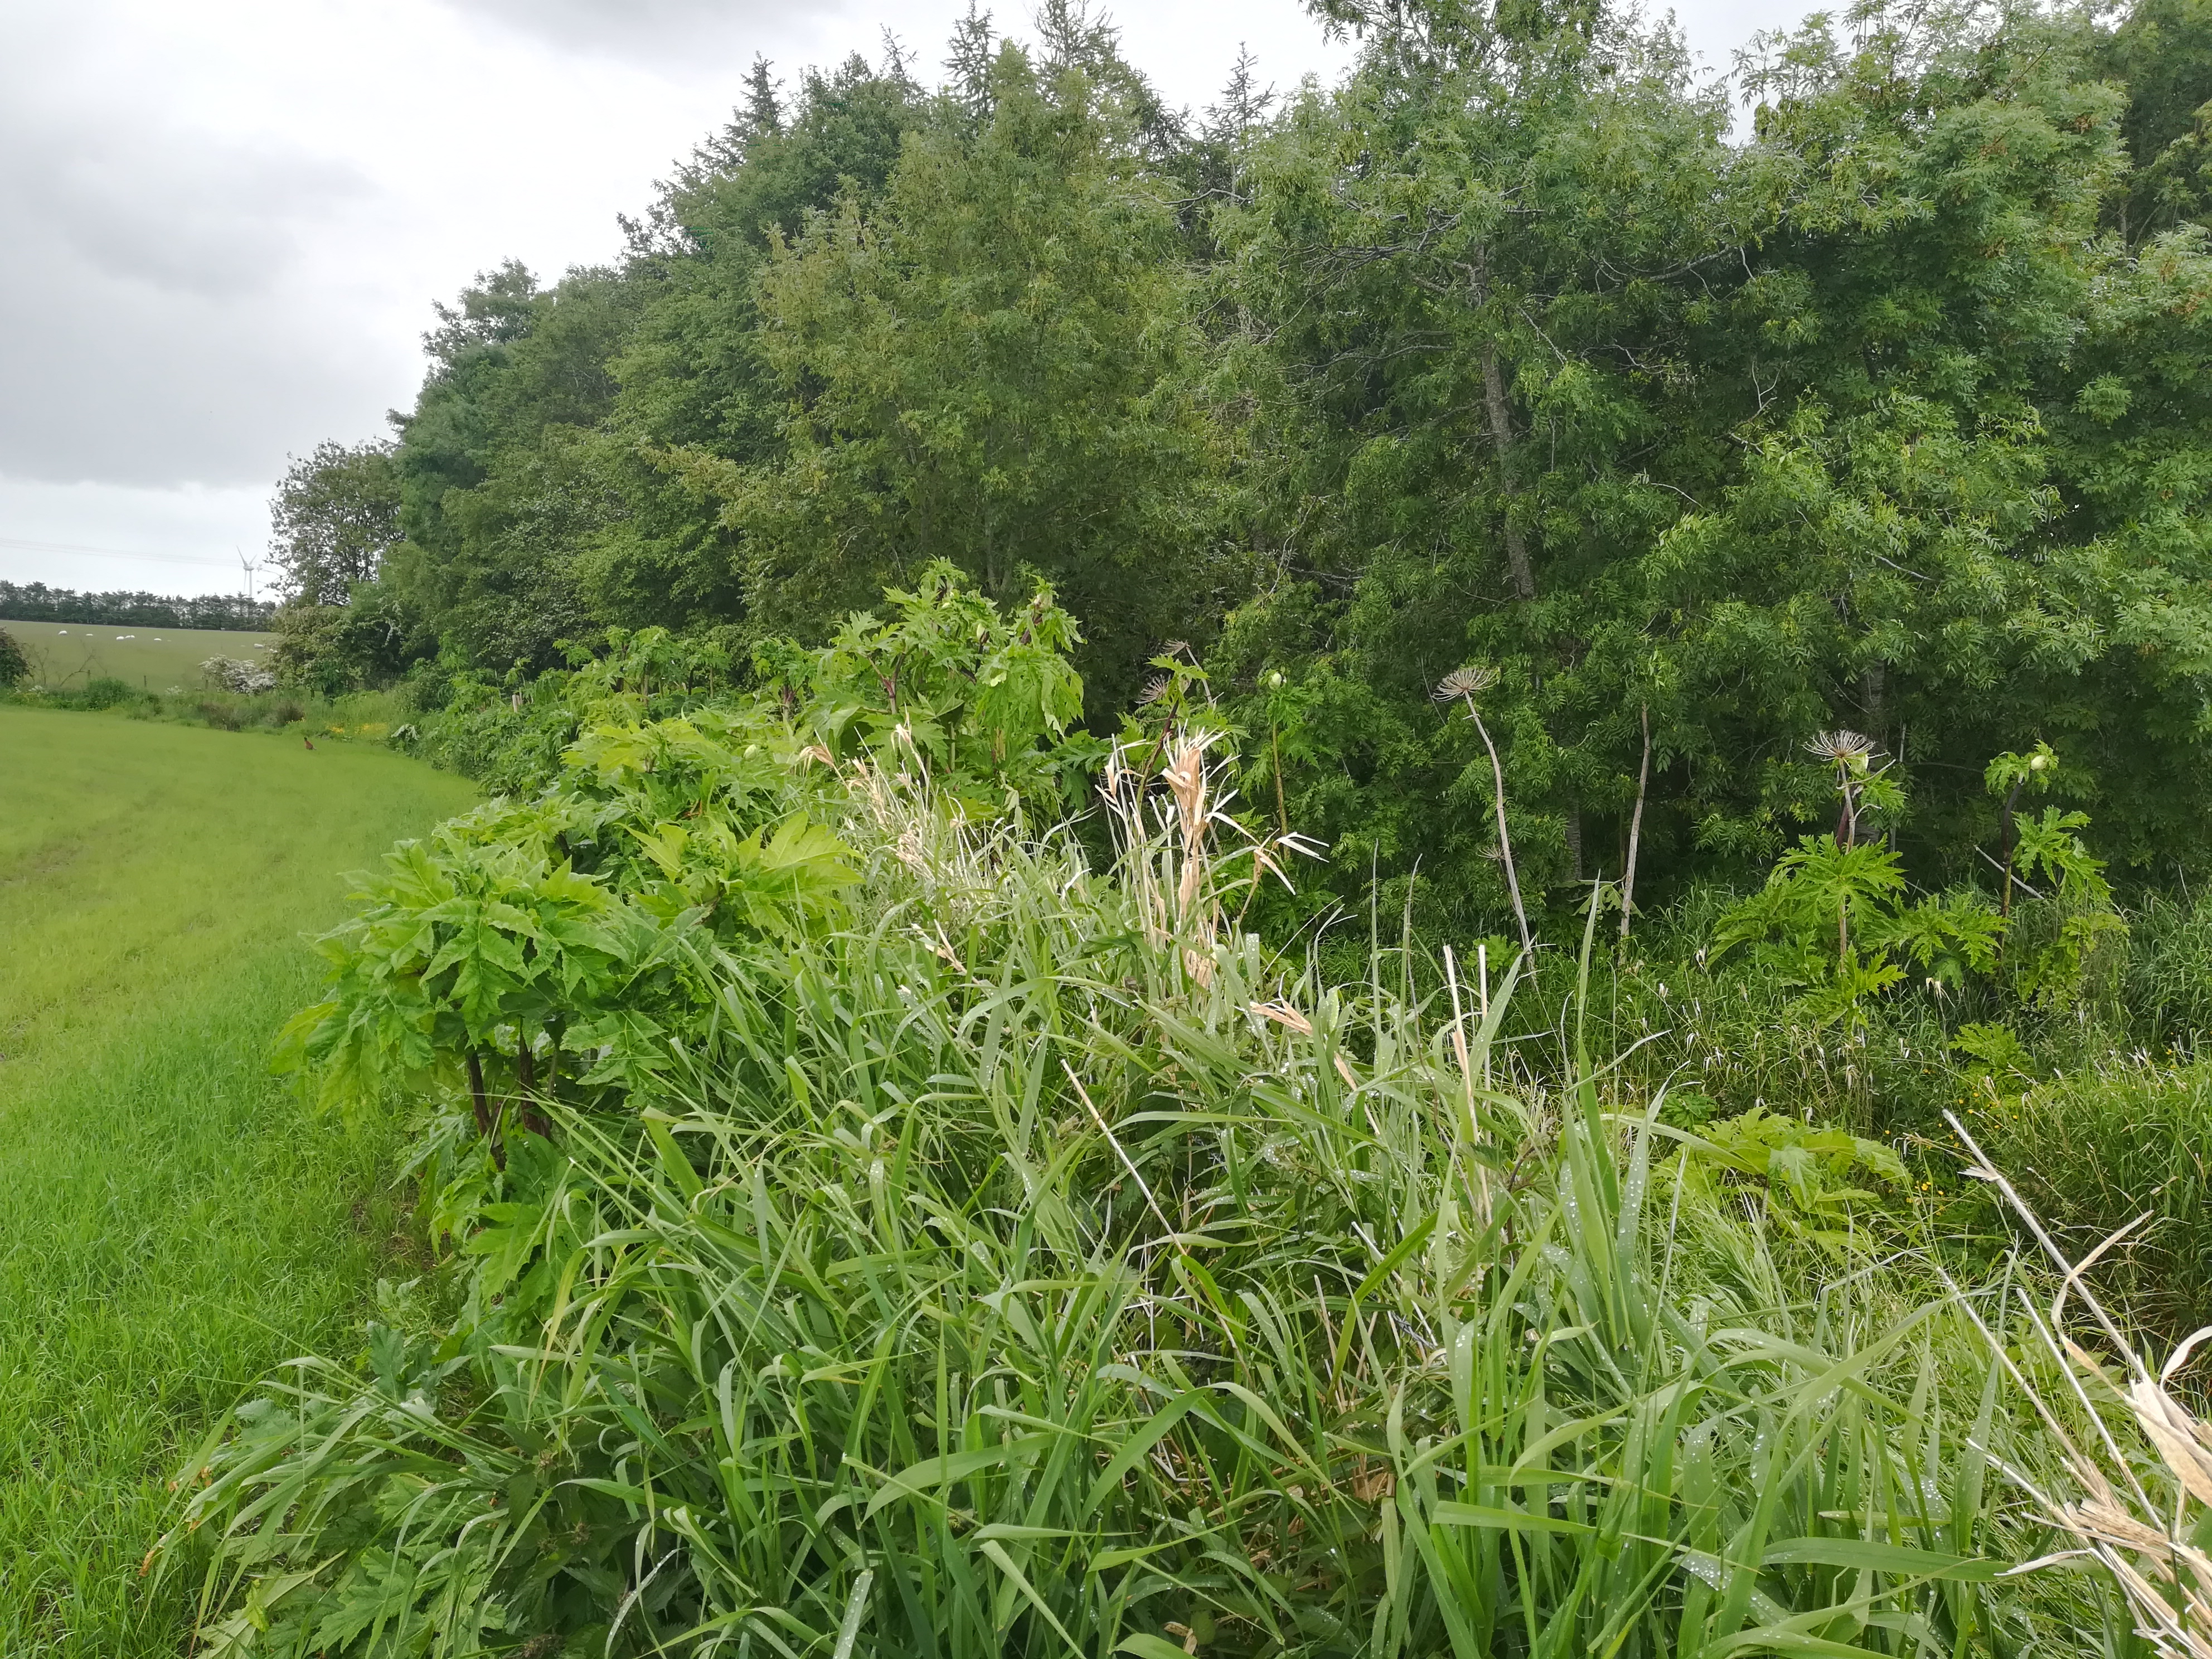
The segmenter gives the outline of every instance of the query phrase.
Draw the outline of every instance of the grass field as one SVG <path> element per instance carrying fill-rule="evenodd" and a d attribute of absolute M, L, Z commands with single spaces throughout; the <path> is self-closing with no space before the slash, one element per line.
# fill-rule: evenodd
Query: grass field
<path fill-rule="evenodd" d="M 265 633 L 215 630 L 143 629 L 77 623 L 62 624 L 8 620 L 0 623 L 22 647 L 32 667 L 31 683 L 54 690 L 82 686 L 96 678 L 116 678 L 137 689 L 162 693 L 174 687 L 188 692 L 202 687 L 201 661 L 217 654 L 252 660 L 261 659 L 275 636 Z"/>
<path fill-rule="evenodd" d="M 0 1654 L 131 1656 L 178 1652 L 179 1605 L 145 1595 L 137 1566 L 170 1512 L 164 1481 L 181 1452 L 255 1378 L 294 1353 L 343 1344 L 392 1235 L 391 1206 L 378 1188 L 378 1138 L 310 1119 L 265 1070 L 270 1036 L 312 989 L 313 957 L 301 937 L 342 915 L 346 872 L 466 803 L 466 783 L 378 750 L 241 742 L 228 733 L 82 714 L 0 709 Z"/>

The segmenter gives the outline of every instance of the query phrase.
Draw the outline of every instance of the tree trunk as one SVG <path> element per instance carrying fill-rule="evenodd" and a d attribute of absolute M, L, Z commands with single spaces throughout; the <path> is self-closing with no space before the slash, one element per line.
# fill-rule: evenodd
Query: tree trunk
<path fill-rule="evenodd" d="M 1486 343 L 1481 352 L 1481 365 L 1491 434 L 1498 465 L 1501 489 L 1506 501 L 1503 531 L 1516 598 L 1523 602 L 1533 601 L 1538 594 L 1525 538 L 1515 514 L 1519 492 L 1510 468 L 1513 436 L 1509 410 L 1494 343 Z"/>
<path fill-rule="evenodd" d="M 1525 538 L 1514 514 L 1519 494 L 1511 467 L 1514 438 L 1510 410 L 1494 339 L 1484 342 L 1480 359 L 1489 428 L 1499 471 L 1500 486 L 1506 502 L 1503 532 L 1516 598 L 1523 602 L 1533 601 L 1538 594 Z M 1487 303 L 1487 252 L 1478 246 L 1475 255 L 1475 292 L 1478 303 Z"/>

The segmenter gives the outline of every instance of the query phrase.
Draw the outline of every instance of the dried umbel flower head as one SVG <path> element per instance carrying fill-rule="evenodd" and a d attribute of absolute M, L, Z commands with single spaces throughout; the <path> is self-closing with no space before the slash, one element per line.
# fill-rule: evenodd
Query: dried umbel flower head
<path fill-rule="evenodd" d="M 1471 664 L 1454 670 L 1440 681 L 1432 694 L 1433 700 L 1444 702 L 1475 696 L 1490 689 L 1498 682 L 1498 670 L 1488 664 Z"/>
<path fill-rule="evenodd" d="M 1139 692 L 1138 701 L 1140 705 L 1150 705 L 1161 700 L 1169 691 L 1170 682 L 1166 675 L 1156 675 L 1148 680 Z"/>
<path fill-rule="evenodd" d="M 1823 759 L 1840 763 L 1869 757 L 1875 750 L 1873 740 L 1865 735 L 1844 729 L 1819 732 L 1805 746 L 1808 752 Z"/>

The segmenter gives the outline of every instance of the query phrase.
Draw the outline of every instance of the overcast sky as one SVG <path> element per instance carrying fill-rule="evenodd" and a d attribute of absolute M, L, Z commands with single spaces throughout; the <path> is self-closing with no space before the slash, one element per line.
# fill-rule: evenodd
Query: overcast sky
<path fill-rule="evenodd" d="M 81 587 L 234 592 L 267 538 L 265 499 L 289 453 L 380 434 L 386 410 L 412 403 L 432 302 L 510 255 L 544 276 L 613 254 L 617 212 L 639 212 L 672 161 L 725 118 L 754 53 L 767 54 L 783 77 L 858 50 L 875 59 L 887 26 L 933 71 L 958 4 L 950 0 L 0 0 L 0 578 Z M 1216 93 L 1242 40 L 1277 85 L 1340 73 L 1346 59 L 1290 0 L 1107 0 L 1129 56 L 1176 101 L 1200 106 Z M 1678 8 L 1693 48 L 1718 64 L 1754 30 L 1795 21 L 1800 0 L 1692 0 Z M 1025 32 L 1027 0 L 999 8 L 1000 24 Z"/>

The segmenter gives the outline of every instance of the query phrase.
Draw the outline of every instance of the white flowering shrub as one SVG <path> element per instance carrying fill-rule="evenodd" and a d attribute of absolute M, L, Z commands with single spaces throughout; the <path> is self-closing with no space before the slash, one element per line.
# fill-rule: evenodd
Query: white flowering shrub
<path fill-rule="evenodd" d="M 205 684 L 211 689 L 247 694 L 273 690 L 277 681 L 275 673 L 261 664 L 218 654 L 205 659 L 199 665 Z"/>

